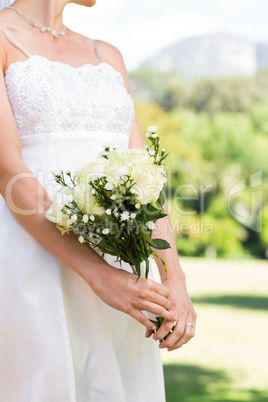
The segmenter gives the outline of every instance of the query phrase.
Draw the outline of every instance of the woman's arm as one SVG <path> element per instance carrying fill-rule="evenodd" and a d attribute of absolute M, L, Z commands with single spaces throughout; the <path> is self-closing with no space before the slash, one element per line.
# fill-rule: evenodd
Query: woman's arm
<path fill-rule="evenodd" d="M 19 134 L 6 91 L 3 70 L 6 61 L 6 57 L 0 35 L 0 193 L 5 199 L 7 204 L 15 218 L 23 228 L 52 253 L 72 269 L 86 281 L 100 298 L 109 305 L 130 315 L 148 328 L 152 328 L 152 323 L 140 312 L 143 310 L 162 315 L 170 321 L 175 314 L 169 311 L 171 304 L 168 299 L 169 295 L 169 289 L 161 284 L 156 285 L 152 281 L 146 280 L 136 281 L 136 276 L 113 267 L 108 264 L 88 246 L 80 244 L 72 233 L 62 236 L 56 226 L 45 218 L 45 212 L 51 204 L 51 200 L 45 190 L 23 162 Z M 14 205 L 20 210 L 28 211 L 32 210 L 31 214 L 24 214 L 14 211 Z M 10 184 L 18 174 L 21 178 L 15 181 L 10 193 Z"/>
<path fill-rule="evenodd" d="M 186 286 L 185 275 L 181 268 L 177 253 L 175 241 L 172 231 L 169 216 L 158 220 L 158 227 L 154 232 L 154 236 L 160 238 L 167 240 L 170 244 L 172 248 L 165 250 L 157 250 L 161 257 L 166 263 L 168 267 L 168 275 L 166 280 L 164 269 L 162 263 L 157 259 L 157 263 L 161 277 L 162 282 L 169 288 L 170 293 L 171 309 L 175 316 L 177 323 L 172 333 L 165 341 L 160 344 L 161 348 L 168 348 L 168 350 L 177 349 L 190 340 L 194 335 L 195 330 L 196 314 L 188 294 Z M 108 62 L 122 74 L 127 91 L 130 92 L 128 78 L 125 66 L 121 54 L 117 49 L 105 42 L 98 41 L 104 60 Z M 129 144 L 129 148 L 139 148 L 144 147 L 144 143 L 142 135 L 136 116 L 135 116 Z M 165 319 L 160 328 L 154 335 L 154 338 L 160 340 L 172 329 L 174 322 Z M 152 333 L 149 329 L 146 336 L 150 336 Z M 192 323 L 193 327 L 185 324 Z M 168 214 L 166 203 L 165 210 Z M 154 125 L 156 122 L 152 122 Z"/>

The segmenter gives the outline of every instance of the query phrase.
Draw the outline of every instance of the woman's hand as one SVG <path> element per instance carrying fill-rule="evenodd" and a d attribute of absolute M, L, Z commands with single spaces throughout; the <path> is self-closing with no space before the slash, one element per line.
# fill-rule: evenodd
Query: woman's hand
<path fill-rule="evenodd" d="M 174 322 L 176 313 L 175 309 L 171 310 L 172 304 L 169 299 L 170 293 L 169 289 L 164 285 L 155 282 L 141 277 L 137 281 L 137 276 L 122 270 L 113 267 L 107 264 L 103 269 L 99 270 L 99 274 L 96 281 L 89 283 L 93 290 L 106 304 L 131 316 L 150 330 L 156 329 L 154 325 L 141 311 L 146 311 L 156 315 L 161 316 L 169 323 Z"/>
<path fill-rule="evenodd" d="M 165 341 L 161 342 L 159 346 L 161 349 L 166 348 L 171 351 L 181 347 L 182 345 L 187 343 L 195 334 L 196 314 L 186 288 L 185 277 L 181 270 L 181 272 L 177 274 L 175 278 L 169 278 L 164 282 L 170 292 L 170 296 L 169 299 L 171 303 L 170 311 L 176 316 L 176 320 L 172 321 L 165 319 L 157 332 L 152 336 L 156 340 L 162 340 L 169 332 L 173 328 L 172 332 Z M 147 330 L 146 335 L 148 337 L 152 335 L 152 331 Z M 174 321 L 176 322 L 174 329 Z"/>

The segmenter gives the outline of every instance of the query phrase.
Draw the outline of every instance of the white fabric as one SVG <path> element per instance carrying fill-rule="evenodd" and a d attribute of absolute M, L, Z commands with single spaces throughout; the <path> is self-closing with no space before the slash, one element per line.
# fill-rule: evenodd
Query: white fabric
<path fill-rule="evenodd" d="M 10 65 L 6 73 L 6 81 L 7 89 L 19 131 L 21 136 L 33 135 L 42 132 L 66 131 L 75 130 L 104 131 L 130 133 L 134 111 L 132 98 L 125 91 L 121 74 L 113 69 L 109 64 L 103 62 L 97 65 L 85 64 L 77 68 L 65 63 L 53 62 L 41 56 L 33 55 L 23 62 L 17 62 Z M 24 93 L 22 100 L 20 94 Z M 24 74 L 20 73 L 23 69 Z"/>
<path fill-rule="evenodd" d="M 6 7 L 7 7 L 14 3 L 15 0 L 0 0 L 0 10 L 5 8 Z"/>
<path fill-rule="evenodd" d="M 105 305 L 79 276 L 58 260 L 23 229 L 17 222 L 1 197 L 0 203 L 0 401 L 25 402 L 160 402 L 165 401 L 162 365 L 157 343 L 144 337 L 145 328 L 130 317 Z M 19 130 L 24 161 L 51 195 L 56 191 L 50 172 L 54 169 L 65 169 L 76 170 L 83 164 L 95 158 L 105 144 L 110 144 L 123 149 L 127 148 L 134 110 L 132 100 L 125 90 L 121 76 L 110 66 L 104 63 L 98 66 L 85 65 L 77 69 L 60 62 L 52 62 L 40 56 L 33 56 L 23 62 L 16 62 L 10 66 L 5 77 L 8 95 Z M 107 260 L 116 267 L 114 258 L 107 256 Z M 130 266 L 124 263 L 123 268 L 130 271 Z"/>

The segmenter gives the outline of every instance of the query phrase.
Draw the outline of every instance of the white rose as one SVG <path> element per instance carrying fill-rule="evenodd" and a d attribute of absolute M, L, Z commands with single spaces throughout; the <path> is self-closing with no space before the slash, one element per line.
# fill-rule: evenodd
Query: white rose
<path fill-rule="evenodd" d="M 101 157 L 84 166 L 78 171 L 74 174 L 75 178 L 79 184 L 82 183 L 87 183 L 91 180 L 93 180 L 104 176 L 104 170 L 108 163 L 107 159 Z"/>
<path fill-rule="evenodd" d="M 155 203 L 159 197 L 160 193 L 164 185 L 164 181 L 167 179 L 163 175 L 160 169 L 159 169 L 154 165 L 150 165 L 152 166 L 145 167 L 140 171 L 136 179 L 136 182 L 133 188 L 136 192 L 135 199 L 141 204 Z"/>
<path fill-rule="evenodd" d="M 58 192 L 53 198 L 53 203 L 45 214 L 47 219 L 57 224 L 62 227 L 66 228 L 70 228 L 69 215 L 63 213 L 61 210 L 64 206 L 64 198 L 71 196 L 72 196 L 73 192 L 72 188 L 66 187 L 62 187 Z"/>
<path fill-rule="evenodd" d="M 103 207 L 100 207 L 97 203 L 96 205 L 95 199 L 91 192 L 91 188 L 88 184 L 84 183 L 79 183 L 74 189 L 74 199 L 75 201 L 78 205 L 81 210 L 84 214 L 101 216 L 104 212 L 105 211 Z"/>
<path fill-rule="evenodd" d="M 131 167 L 135 164 L 141 165 L 145 164 L 149 164 L 153 163 L 153 161 L 151 157 L 149 155 L 146 149 L 142 148 L 131 148 L 133 149 L 128 149 L 126 153 L 125 162 L 127 166 Z"/>
<path fill-rule="evenodd" d="M 121 176 L 124 175 L 128 174 L 128 166 L 126 166 L 125 161 L 125 151 L 113 149 L 109 154 L 108 157 L 108 164 L 105 168 L 104 171 L 108 180 L 115 186 L 118 186 L 119 182 Z"/>
<path fill-rule="evenodd" d="M 154 160 L 148 153 L 146 149 L 142 148 L 139 148 L 135 149 L 129 149 L 126 155 L 125 162 L 129 167 L 129 173 L 131 177 L 135 182 L 138 176 L 145 166 L 149 166 L 154 164 Z"/>

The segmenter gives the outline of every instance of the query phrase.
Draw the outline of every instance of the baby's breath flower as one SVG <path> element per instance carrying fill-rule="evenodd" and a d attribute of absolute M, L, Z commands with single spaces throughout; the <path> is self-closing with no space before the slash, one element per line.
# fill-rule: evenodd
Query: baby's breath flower
<path fill-rule="evenodd" d="M 158 129 L 158 128 L 159 127 L 154 125 L 149 127 L 148 126 L 147 131 L 151 133 L 155 133 Z"/>
<path fill-rule="evenodd" d="M 103 172 L 95 171 L 94 171 L 90 173 L 89 172 L 88 177 L 94 180 L 100 179 L 104 177 L 105 176 Z"/>
<path fill-rule="evenodd" d="M 80 236 L 79 237 L 78 239 L 81 244 L 83 244 L 85 241 L 84 237 Z"/>
<path fill-rule="evenodd" d="M 107 228 L 106 228 L 102 230 L 102 232 L 104 235 L 109 234 L 110 230 Z"/>
<path fill-rule="evenodd" d="M 113 190 L 113 186 L 114 187 L 112 183 L 111 182 L 107 182 L 104 187 L 106 191 L 107 190 L 110 191 L 108 190 Z"/>
<path fill-rule="evenodd" d="M 95 221 L 95 216 L 94 215 L 90 215 L 90 219 L 91 221 Z"/>
<path fill-rule="evenodd" d="M 85 223 L 87 223 L 89 219 L 88 215 L 86 214 L 84 215 L 83 216 L 82 221 Z"/>
<path fill-rule="evenodd" d="M 162 148 L 162 152 L 164 153 L 165 152 L 165 148 Z"/>
<path fill-rule="evenodd" d="M 123 167 L 119 167 L 116 171 L 116 175 L 120 177 L 120 176 L 124 176 L 128 174 L 129 172 L 129 168 L 126 166 L 121 166 Z"/>
<path fill-rule="evenodd" d="M 107 215 L 111 215 L 111 209 L 107 209 L 106 212 Z"/>
<path fill-rule="evenodd" d="M 138 203 L 136 203 L 135 206 L 136 209 L 140 209 L 141 205 Z"/>
<path fill-rule="evenodd" d="M 121 219 L 122 221 L 129 220 L 129 212 L 128 211 L 124 211 L 121 215 Z"/>
<path fill-rule="evenodd" d="M 159 136 L 157 135 L 159 134 L 155 133 L 150 136 L 153 138 L 157 138 Z"/>
<path fill-rule="evenodd" d="M 136 218 L 136 214 L 135 213 L 131 213 L 130 217 L 131 219 L 135 219 Z"/>
<path fill-rule="evenodd" d="M 150 137 L 151 133 L 150 132 L 146 132 L 145 136 L 148 138 Z"/>
<path fill-rule="evenodd" d="M 152 147 L 150 150 L 149 148 L 149 153 L 151 156 L 155 155 L 155 151 Z"/>
<path fill-rule="evenodd" d="M 56 177 L 60 177 L 61 175 L 61 171 L 59 170 L 55 170 L 51 173 Z"/>
<path fill-rule="evenodd" d="M 156 160 L 158 163 L 160 160 L 160 159 L 159 155 L 157 155 Z"/>
<path fill-rule="evenodd" d="M 147 229 L 154 230 L 155 228 L 155 223 L 151 221 L 148 221 L 146 224 L 146 226 L 149 228 Z"/>
<path fill-rule="evenodd" d="M 73 224 L 74 223 L 77 221 L 77 215 L 75 214 L 71 216 L 70 220 Z"/>
<path fill-rule="evenodd" d="M 110 198 L 111 200 L 115 200 L 116 199 L 116 195 L 114 193 Z"/>
<path fill-rule="evenodd" d="M 92 190 L 91 188 L 91 193 L 93 196 L 96 192 L 94 188 Z"/>

